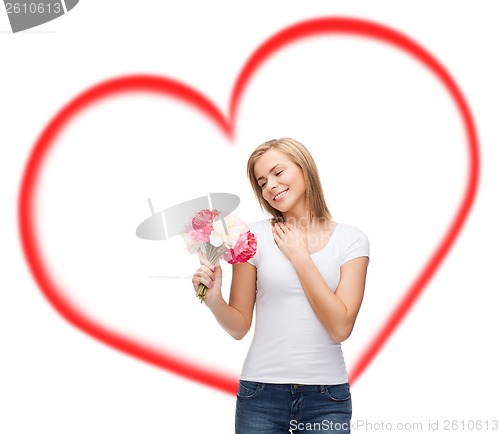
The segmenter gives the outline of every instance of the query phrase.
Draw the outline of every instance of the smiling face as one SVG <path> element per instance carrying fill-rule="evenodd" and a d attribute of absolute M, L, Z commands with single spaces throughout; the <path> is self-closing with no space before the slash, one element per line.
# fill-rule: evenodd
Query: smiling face
<path fill-rule="evenodd" d="M 300 167 L 286 154 L 276 149 L 268 149 L 256 162 L 254 168 L 254 175 L 260 189 L 263 199 L 273 208 L 284 214 L 291 210 L 298 212 L 305 211 L 306 201 L 306 187 L 303 173 Z"/>
<path fill-rule="evenodd" d="M 247 175 L 250 181 L 256 197 L 262 209 L 275 218 L 280 219 L 292 218 L 311 222 L 313 219 L 332 218 L 325 201 L 317 167 L 309 151 L 303 144 L 292 138 L 284 137 L 279 139 L 273 139 L 258 146 L 249 157 L 247 165 Z"/>

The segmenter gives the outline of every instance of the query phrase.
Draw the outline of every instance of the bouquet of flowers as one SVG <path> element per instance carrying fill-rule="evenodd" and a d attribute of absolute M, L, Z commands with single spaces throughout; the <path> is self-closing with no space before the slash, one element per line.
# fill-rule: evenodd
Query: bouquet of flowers
<path fill-rule="evenodd" d="M 215 264 L 218 259 L 223 259 L 231 264 L 242 263 L 247 261 L 255 255 L 257 244 L 256 236 L 249 229 L 245 222 L 237 216 L 231 215 L 217 219 L 221 214 L 216 210 L 211 210 L 205 209 L 196 213 L 190 224 L 186 228 L 186 232 L 182 236 L 187 245 L 187 250 L 191 255 L 200 252 L 204 252 L 211 264 Z M 201 283 L 195 295 L 203 302 L 205 298 L 207 287 Z"/>

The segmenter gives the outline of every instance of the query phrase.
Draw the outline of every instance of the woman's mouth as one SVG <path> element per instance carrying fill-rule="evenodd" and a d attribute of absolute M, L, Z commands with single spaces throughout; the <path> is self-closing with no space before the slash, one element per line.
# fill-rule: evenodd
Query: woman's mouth
<path fill-rule="evenodd" d="M 276 195 L 273 199 L 274 201 L 278 202 L 285 196 L 288 191 L 288 189 L 285 190 Z"/>

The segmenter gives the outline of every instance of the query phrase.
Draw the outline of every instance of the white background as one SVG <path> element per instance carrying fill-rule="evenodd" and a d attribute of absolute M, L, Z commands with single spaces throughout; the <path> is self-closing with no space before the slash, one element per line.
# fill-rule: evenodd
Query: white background
<path fill-rule="evenodd" d="M 0 433 L 108 433 L 233 432 L 235 398 L 151 366 L 108 347 L 72 326 L 51 307 L 33 280 L 19 244 L 17 204 L 21 174 L 35 139 L 58 110 L 88 87 L 105 79 L 136 73 L 163 75 L 186 83 L 208 97 L 226 114 L 234 80 L 250 54 L 271 35 L 298 21 L 319 16 L 346 16 L 366 19 L 392 27 L 424 46 L 449 70 L 468 101 L 478 128 L 482 158 L 480 189 L 474 207 L 454 247 L 417 303 L 382 351 L 353 386 L 353 421 L 361 433 L 397 427 L 397 423 L 421 423 L 425 432 L 431 422 L 459 421 L 458 430 L 482 420 L 482 431 L 499 419 L 496 337 L 499 324 L 496 270 L 498 227 L 498 109 L 500 67 L 494 60 L 500 40 L 495 2 L 365 1 L 184 2 L 171 5 L 150 0 L 93 2 L 84 0 L 62 18 L 19 34 L 11 34 L 6 14 L 0 17 L 0 151 L 1 269 L 0 294 Z M 230 191 L 242 197 L 238 213 L 248 222 L 263 218 L 245 175 L 246 158 L 258 144 L 273 137 L 292 136 L 304 142 L 317 161 L 329 206 L 336 221 L 357 225 L 369 236 L 372 252 L 365 300 L 354 332 L 343 348 L 350 367 L 428 258 L 453 217 L 464 191 L 468 164 L 465 138 L 456 107 L 435 77 L 412 58 L 390 46 L 362 38 L 331 36 L 305 40 L 287 47 L 263 65 L 251 81 L 241 101 L 234 144 L 197 113 L 176 101 L 145 95 L 126 95 L 106 101 L 81 114 L 59 137 L 44 168 L 37 212 L 45 257 L 53 273 L 82 310 L 101 323 L 139 340 L 238 376 L 252 333 L 238 342 L 225 335 L 206 308 L 195 300 L 189 278 L 167 279 L 170 274 L 190 275 L 197 266 L 177 238 L 160 244 L 135 238 L 135 227 L 150 213 L 146 198 L 151 197 L 157 210 L 211 191 Z M 223 264 L 227 293 L 231 268 Z"/>

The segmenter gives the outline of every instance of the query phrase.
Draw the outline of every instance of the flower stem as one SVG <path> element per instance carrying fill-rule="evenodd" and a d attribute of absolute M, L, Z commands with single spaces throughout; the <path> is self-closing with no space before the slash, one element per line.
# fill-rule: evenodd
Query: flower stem
<path fill-rule="evenodd" d="M 199 298 L 201 303 L 203 303 L 204 300 L 206 295 L 207 288 L 204 284 L 200 284 L 196 292 L 196 296 Z"/>

